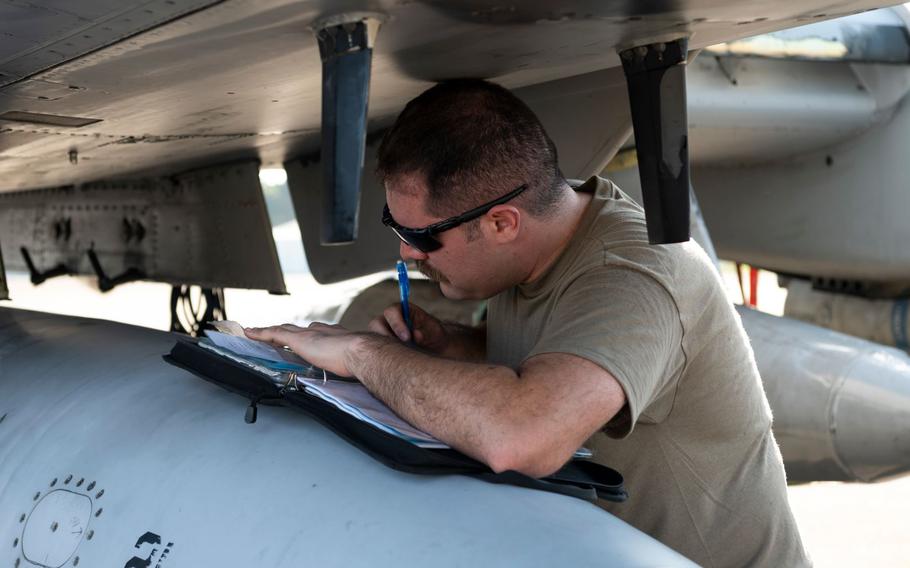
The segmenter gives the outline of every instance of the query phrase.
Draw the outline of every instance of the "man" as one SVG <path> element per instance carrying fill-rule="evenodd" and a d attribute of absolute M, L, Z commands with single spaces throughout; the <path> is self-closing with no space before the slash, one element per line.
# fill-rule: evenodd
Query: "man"
<path fill-rule="evenodd" d="M 696 243 L 650 247 L 642 210 L 611 183 L 595 177 L 574 191 L 559 172 L 555 148 L 532 112 L 506 89 L 482 81 L 460 80 L 439 84 L 409 103 L 385 137 L 378 154 L 378 171 L 389 201 L 383 221 L 399 235 L 401 258 L 412 261 L 451 298 L 490 298 L 487 329 L 470 329 L 442 323 L 414 305 L 414 338 L 410 337 L 397 305 L 370 324 L 374 333 L 353 333 L 336 326 L 314 324 L 306 329 L 288 325 L 247 331 L 252 338 L 288 345 L 303 357 L 340 375 L 354 376 L 411 423 L 498 471 L 513 470 L 540 477 L 559 469 L 580 445 L 590 446 L 599 460 L 623 472 L 632 498 L 622 505 L 603 503 L 604 508 L 705 566 L 795 566 L 808 564 L 787 499 L 782 461 L 771 431 L 771 415 L 747 339 L 713 266 Z"/>

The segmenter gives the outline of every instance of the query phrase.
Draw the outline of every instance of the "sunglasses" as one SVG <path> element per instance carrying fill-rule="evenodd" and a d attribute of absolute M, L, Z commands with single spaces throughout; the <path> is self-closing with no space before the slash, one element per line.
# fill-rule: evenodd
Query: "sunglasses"
<path fill-rule="evenodd" d="M 456 216 L 432 224 L 422 228 L 410 228 L 402 226 L 393 219 L 386 203 L 383 212 L 382 223 L 392 229 L 401 241 L 420 252 L 427 253 L 440 249 L 442 245 L 435 236 L 481 216 L 497 205 L 502 204 L 516 197 L 529 187 L 526 183 L 510 192 L 494 200 Z"/>

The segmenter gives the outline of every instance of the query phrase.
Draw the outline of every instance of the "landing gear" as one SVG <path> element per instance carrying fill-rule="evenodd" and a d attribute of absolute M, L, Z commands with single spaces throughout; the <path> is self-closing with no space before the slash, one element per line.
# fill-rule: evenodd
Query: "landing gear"
<path fill-rule="evenodd" d="M 185 285 L 174 285 L 172 289 L 170 302 L 171 320 L 170 331 L 181 333 L 196 337 L 201 333 L 206 322 L 226 319 L 226 315 L 224 293 L 222 288 L 201 288 Z"/>

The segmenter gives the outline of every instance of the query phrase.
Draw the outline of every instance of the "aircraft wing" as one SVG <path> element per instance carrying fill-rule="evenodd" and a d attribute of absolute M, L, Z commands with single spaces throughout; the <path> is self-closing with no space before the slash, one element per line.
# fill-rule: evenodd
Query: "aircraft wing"
<path fill-rule="evenodd" d="M 258 288 L 282 293 L 285 288 L 255 171 L 259 163 L 285 165 L 310 269 L 319 282 L 333 282 L 388 268 L 397 256 L 397 243 L 378 221 L 384 194 L 370 176 L 376 143 L 405 102 L 439 79 L 482 76 L 511 88 L 537 113 L 558 147 L 563 174 L 576 179 L 599 173 L 635 129 L 649 235 L 654 243 L 679 242 L 690 237 L 684 62 L 692 50 L 757 34 L 851 14 L 888 4 L 880 0 L 791 2 L 694 0 L 619 2 L 585 0 L 502 3 L 485 0 L 429 1 L 154 0 L 61 2 L 38 0 L 28 3 L 4 3 L 0 9 L 0 241 L 8 268 L 29 270 L 35 283 L 59 274 L 96 274 L 103 290 L 135 278 L 212 287 Z"/>
<path fill-rule="evenodd" d="M 279 163 L 319 151 L 322 65 L 312 24 L 340 12 L 373 13 L 383 20 L 375 39 L 369 99 L 369 131 L 387 124 L 408 100 L 437 79 L 468 76 L 491 78 L 513 89 L 619 66 L 617 48 L 688 35 L 690 49 L 888 5 L 880 0 L 734 1 L 701 0 L 629 2 L 573 1 L 496 2 L 483 0 L 439 1 L 342 1 L 87 0 L 74 3 L 37 0 L 28 3 L 6 2 L 0 6 L 0 190 L 43 188 L 136 175 L 162 175 L 240 158 L 257 158 L 266 163 Z"/>

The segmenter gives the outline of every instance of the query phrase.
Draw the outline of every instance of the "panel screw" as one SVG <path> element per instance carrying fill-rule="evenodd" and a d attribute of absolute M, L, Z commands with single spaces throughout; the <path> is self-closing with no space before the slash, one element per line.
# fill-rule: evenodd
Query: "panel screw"
<path fill-rule="evenodd" d="M 54 521 L 51 526 L 50 528 L 52 532 L 55 532 L 57 529 L 59 525 L 58 526 L 58 522 Z"/>
<path fill-rule="evenodd" d="M 59 479 L 55 478 L 51 481 L 50 486 L 50 487 L 54 487 Z"/>
<path fill-rule="evenodd" d="M 87 487 L 87 491 L 89 491 L 93 490 L 96 484 L 93 480 Z"/>
<path fill-rule="evenodd" d="M 96 511 L 95 516 L 96 517 L 100 517 L 101 514 L 103 510 L 103 508 L 100 508 Z"/>
<path fill-rule="evenodd" d="M 104 493 L 104 490 L 102 489 L 96 494 L 95 498 L 98 499 L 102 497 Z"/>
<path fill-rule="evenodd" d="M 34 495 L 33 500 L 36 501 L 37 501 L 40 496 L 40 492 L 38 492 Z"/>
<path fill-rule="evenodd" d="M 72 475 L 68 475 L 64 482 L 66 484 L 70 483 L 73 477 Z"/>
<path fill-rule="evenodd" d="M 86 536 L 87 541 L 92 539 L 94 535 L 94 531 L 93 530 L 89 530 Z"/>
<path fill-rule="evenodd" d="M 80 478 L 80 480 L 76 483 L 76 487 L 81 487 L 84 481 L 84 478 Z"/>

